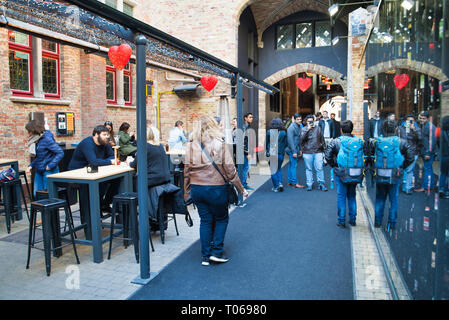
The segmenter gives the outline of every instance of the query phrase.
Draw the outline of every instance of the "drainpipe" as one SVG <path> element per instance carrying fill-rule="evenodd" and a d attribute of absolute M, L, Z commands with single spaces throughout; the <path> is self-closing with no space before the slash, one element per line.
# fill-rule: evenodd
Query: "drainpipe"
<path fill-rule="evenodd" d="M 158 128 L 160 132 L 160 139 L 162 138 L 161 123 L 161 115 L 160 100 L 162 95 L 165 94 L 170 94 L 174 93 L 173 89 L 172 91 L 160 92 L 158 93 L 158 97 L 157 114 L 157 118 Z"/>

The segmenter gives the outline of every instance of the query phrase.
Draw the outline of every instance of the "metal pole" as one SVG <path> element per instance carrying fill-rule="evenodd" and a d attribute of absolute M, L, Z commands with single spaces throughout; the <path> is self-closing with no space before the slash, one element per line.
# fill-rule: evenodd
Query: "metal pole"
<path fill-rule="evenodd" d="M 143 284 L 149 283 L 150 277 L 149 237 L 148 199 L 147 168 L 146 125 L 146 49 L 147 39 L 142 35 L 136 36 L 136 63 L 137 75 L 136 80 L 137 106 L 136 110 L 137 126 L 137 169 L 138 175 L 137 180 L 138 198 L 139 214 L 140 260 L 140 276 L 133 280 L 132 283 Z"/>
<path fill-rule="evenodd" d="M 243 132 L 243 80 L 237 72 L 236 76 L 237 82 L 237 94 L 236 98 L 237 102 L 237 126 L 240 132 Z M 236 154 L 238 176 L 242 182 L 243 164 L 243 157 L 245 156 L 243 152 L 244 135 L 238 134 L 237 137 L 237 143 Z M 243 196 L 239 194 L 239 203 L 241 204 L 243 200 Z"/>

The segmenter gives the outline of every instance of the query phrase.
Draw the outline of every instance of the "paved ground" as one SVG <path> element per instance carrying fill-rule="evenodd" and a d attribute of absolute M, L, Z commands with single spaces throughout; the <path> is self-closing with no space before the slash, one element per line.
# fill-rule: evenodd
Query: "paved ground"
<path fill-rule="evenodd" d="M 4 241 L 6 236 L 4 217 L 0 216 L 0 274 L 0 299 L 84 299 L 88 300 L 103 299 L 126 299 L 141 287 L 130 282 L 139 274 L 139 266 L 135 261 L 132 246 L 125 250 L 119 239 L 115 241 L 111 260 L 106 260 L 100 264 L 94 264 L 92 260 L 91 247 L 77 245 L 81 263 L 77 266 L 70 246 L 64 248 L 64 254 L 60 259 L 52 258 L 52 273 L 50 277 L 46 277 L 43 252 L 33 249 L 30 269 L 26 270 L 26 243 L 15 243 Z M 354 278 L 354 293 L 356 299 L 390 299 L 383 272 L 379 267 L 377 251 L 373 249 L 373 239 L 363 221 L 364 212 L 359 212 L 357 228 L 351 229 L 352 254 Z M 177 216 L 180 235 L 176 235 L 173 223 L 170 222 L 166 235 L 166 243 L 162 245 L 158 233 L 152 235 L 155 246 L 155 252 L 151 252 L 150 257 L 151 272 L 158 273 L 199 239 L 199 219 L 194 209 L 190 208 L 191 215 L 194 221 L 194 227 L 188 228 L 181 216 Z M 266 166 L 252 167 L 250 183 L 254 187 L 258 188 L 269 179 Z M 29 228 L 26 217 L 23 221 L 13 224 L 12 233 L 16 234 Z M 105 243 L 104 248 L 104 254 L 106 259 L 108 247 Z M 257 190 L 250 195 L 249 200 Z M 74 205 L 73 210 L 78 209 Z"/>

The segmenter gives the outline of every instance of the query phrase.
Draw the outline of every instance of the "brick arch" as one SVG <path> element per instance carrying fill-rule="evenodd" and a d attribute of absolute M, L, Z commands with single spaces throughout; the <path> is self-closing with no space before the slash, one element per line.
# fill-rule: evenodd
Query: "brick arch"
<path fill-rule="evenodd" d="M 445 81 L 449 80 L 447 76 L 443 73 L 442 69 L 430 64 L 413 60 L 403 59 L 397 59 L 389 61 L 385 62 L 382 62 L 367 69 L 366 74 L 369 78 L 383 72 L 385 72 L 394 69 L 406 69 L 422 73 L 437 79 L 441 81 Z"/>
<path fill-rule="evenodd" d="M 338 84 L 343 88 L 345 93 L 347 89 L 347 84 L 346 80 L 342 80 L 342 74 L 328 67 L 316 64 L 306 63 L 300 63 L 293 66 L 288 67 L 273 74 L 263 80 L 265 82 L 271 85 L 273 85 L 281 80 L 289 77 L 296 74 L 300 73 L 305 72 L 324 75 L 330 77 Z M 266 105 L 269 100 L 268 94 L 262 91 L 259 91 L 259 108 L 258 112 L 259 116 L 259 141 L 265 141 L 266 115 Z"/>

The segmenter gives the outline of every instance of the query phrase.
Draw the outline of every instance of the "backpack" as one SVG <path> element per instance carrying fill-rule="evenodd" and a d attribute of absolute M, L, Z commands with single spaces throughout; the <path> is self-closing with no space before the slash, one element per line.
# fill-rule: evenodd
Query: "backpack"
<path fill-rule="evenodd" d="M 377 179 L 377 183 L 390 184 L 396 184 L 399 180 L 402 175 L 401 172 L 401 167 L 404 161 L 404 156 L 401 154 L 399 146 L 400 139 L 396 136 L 388 137 L 378 138 L 377 145 L 376 143 L 375 162 L 376 173 Z"/>
<path fill-rule="evenodd" d="M 343 136 L 337 137 L 340 141 L 340 147 L 339 151 L 337 155 L 337 160 L 338 168 L 335 173 L 339 176 L 343 183 L 356 184 L 361 183 L 363 179 L 364 175 L 363 167 L 365 167 L 364 160 L 363 145 L 363 140 L 357 137 Z"/>
<path fill-rule="evenodd" d="M 0 171 L 0 182 L 8 181 L 12 181 L 12 180 L 16 179 L 16 173 L 14 169 L 12 168 L 8 168 L 10 169 L 5 169 Z"/>

